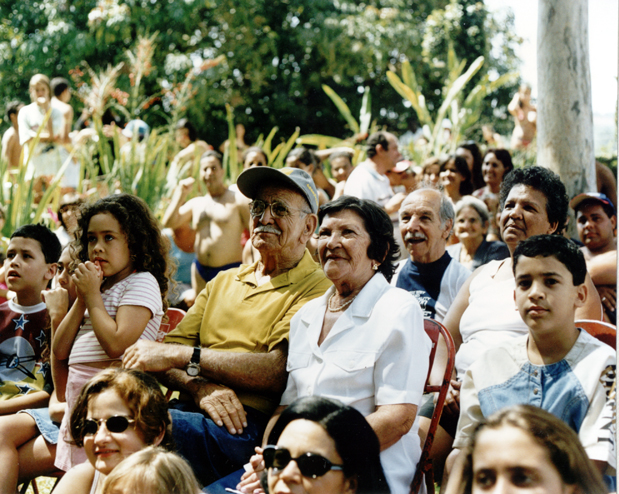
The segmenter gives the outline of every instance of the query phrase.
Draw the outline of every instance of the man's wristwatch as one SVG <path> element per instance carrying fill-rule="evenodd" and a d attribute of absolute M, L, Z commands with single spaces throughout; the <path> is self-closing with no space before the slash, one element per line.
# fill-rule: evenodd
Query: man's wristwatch
<path fill-rule="evenodd" d="M 200 361 L 201 347 L 195 347 L 190 361 L 186 368 L 186 371 L 189 376 L 194 377 L 198 376 L 200 372 Z"/>

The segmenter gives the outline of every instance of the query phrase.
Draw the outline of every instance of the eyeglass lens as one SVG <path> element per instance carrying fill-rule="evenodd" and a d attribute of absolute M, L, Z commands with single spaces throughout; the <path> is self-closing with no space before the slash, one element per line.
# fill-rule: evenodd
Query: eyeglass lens
<path fill-rule="evenodd" d="M 342 466 L 333 464 L 328 460 L 320 455 L 309 453 L 305 453 L 296 458 L 292 458 L 290 453 L 286 448 L 270 447 L 266 447 L 263 452 L 266 467 L 282 470 L 293 460 L 297 463 L 299 470 L 304 477 L 316 478 L 324 475 L 331 470 L 342 470 Z"/>
<path fill-rule="evenodd" d="M 105 419 L 86 419 L 83 428 L 84 435 L 96 435 L 101 423 L 104 422 L 108 431 L 112 433 L 121 433 L 125 431 L 133 421 L 123 416 L 115 416 Z"/>
<path fill-rule="evenodd" d="M 281 218 L 287 216 L 289 213 L 289 209 L 283 204 L 277 201 L 269 204 L 264 201 L 260 200 L 254 200 L 250 205 L 250 211 L 251 215 L 255 217 L 262 216 L 266 210 L 267 207 L 270 207 L 271 215 L 277 218 Z"/>

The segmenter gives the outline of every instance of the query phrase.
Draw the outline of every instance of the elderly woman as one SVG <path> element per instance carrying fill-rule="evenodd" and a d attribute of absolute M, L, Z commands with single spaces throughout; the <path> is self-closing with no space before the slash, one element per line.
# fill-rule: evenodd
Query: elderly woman
<path fill-rule="evenodd" d="M 289 492 L 331 494 L 386 494 L 390 493 L 380 461 L 378 438 L 366 420 L 355 408 L 344 405 L 338 401 L 315 396 L 298 399 L 282 412 L 269 437 L 269 445 L 264 448 L 264 459 L 268 473 L 261 480 L 266 492 L 277 494 Z"/>
<path fill-rule="evenodd" d="M 292 319 L 287 369 L 289 373 L 287 386 L 277 410 L 269 425 L 273 424 L 281 412 L 296 399 L 305 396 L 318 395 L 337 399 L 361 412 L 375 431 L 380 443 L 381 460 L 392 493 L 407 493 L 421 453 L 417 422 L 417 409 L 420 402 L 428 369 L 428 360 L 431 343 L 423 328 L 422 312 L 416 300 L 407 292 L 389 285 L 398 251 L 390 218 L 375 202 L 346 196 L 321 207 L 319 214 L 320 223 L 318 245 L 319 257 L 325 273 L 334 286 L 321 297 L 307 303 Z M 251 475 L 247 475 L 242 487 L 252 481 Z M 259 460 L 253 457 L 252 464 L 257 467 Z"/>
<path fill-rule="evenodd" d="M 439 164 L 440 176 L 440 182 L 444 189 L 444 193 L 451 199 L 454 205 L 458 203 L 464 196 L 472 193 L 473 187 L 471 180 L 471 173 L 466 162 L 463 158 L 453 155 L 441 159 Z"/>
<path fill-rule="evenodd" d="M 453 337 L 456 347 L 456 375 L 461 378 L 472 363 L 488 349 L 527 334 L 528 328 L 515 308 L 514 299 L 515 282 L 513 273 L 511 256 L 520 241 L 539 234 L 561 234 L 566 223 L 568 203 L 565 187 L 558 176 L 549 170 L 538 165 L 514 170 L 506 177 L 501 190 L 501 201 L 502 211 L 499 222 L 503 238 L 510 252 L 510 257 L 501 261 L 492 261 L 478 268 L 465 282 L 451 306 L 443 322 Z M 435 440 L 432 455 L 439 464 L 450 451 L 456 429 L 459 412 L 459 381 L 452 381 L 452 386 Z M 602 319 L 600 301 L 589 276 L 587 276 L 588 297 L 585 305 L 576 311 L 577 319 Z M 420 425 L 426 431 L 429 418 L 425 419 Z M 443 356 L 439 350 L 437 354 L 436 366 Z"/>
<path fill-rule="evenodd" d="M 488 208 L 484 202 L 472 196 L 464 196 L 455 208 L 455 217 L 454 233 L 460 243 L 448 246 L 447 250 L 451 256 L 472 271 L 492 260 L 501 260 L 510 256 L 509 250 L 504 242 L 490 242 L 486 240 L 490 219 Z"/>
<path fill-rule="evenodd" d="M 496 217 L 498 209 L 500 188 L 503 181 L 509 172 L 513 169 L 513 165 L 510 153 L 506 149 L 490 148 L 486 153 L 483 160 L 482 170 L 485 186 L 474 191 L 473 195 L 485 202 L 490 212 L 490 237 L 494 239 L 498 239 L 498 228 L 496 222 Z"/>

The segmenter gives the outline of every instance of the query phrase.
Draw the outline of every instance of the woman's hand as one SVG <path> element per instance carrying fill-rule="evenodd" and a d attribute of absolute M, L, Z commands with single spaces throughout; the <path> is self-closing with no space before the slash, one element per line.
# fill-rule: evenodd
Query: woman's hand
<path fill-rule="evenodd" d="M 237 486 L 237 490 L 250 494 L 255 494 L 264 493 L 260 483 L 261 472 L 265 470 L 264 460 L 262 455 L 263 449 L 257 446 L 255 449 L 256 454 L 251 457 L 249 463 L 245 466 L 246 472 L 241 476 L 241 481 Z"/>
<path fill-rule="evenodd" d="M 41 292 L 43 300 L 47 307 L 50 318 L 52 321 L 56 320 L 60 321 L 67 313 L 69 309 L 69 300 L 68 291 L 61 287 L 51 290 L 45 290 Z"/>
<path fill-rule="evenodd" d="M 86 263 L 81 263 L 75 270 L 72 276 L 72 279 L 76 287 L 78 298 L 84 301 L 89 297 L 96 293 L 99 294 L 101 285 L 103 280 L 103 274 L 99 265 L 89 261 L 84 262 Z"/>

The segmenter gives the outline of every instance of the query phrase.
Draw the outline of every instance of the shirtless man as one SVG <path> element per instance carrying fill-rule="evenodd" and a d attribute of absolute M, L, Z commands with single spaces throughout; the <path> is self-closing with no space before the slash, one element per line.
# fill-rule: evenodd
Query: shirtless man
<path fill-rule="evenodd" d="M 526 149 L 535 136 L 536 130 L 536 108 L 532 105 L 530 100 L 531 96 L 531 87 L 526 84 L 522 84 L 517 92 L 508 106 L 508 111 L 514 118 L 515 125 L 511 140 L 511 145 L 512 149 Z"/>
<path fill-rule="evenodd" d="M 612 324 L 616 324 L 617 247 L 616 231 L 617 225 L 617 219 L 615 207 L 611 200 L 604 194 L 597 192 L 586 192 L 578 195 L 571 200 L 570 205 L 575 211 L 577 227 L 579 236 L 584 245 L 581 249 L 585 257 L 588 271 L 598 291 L 607 318 Z"/>
<path fill-rule="evenodd" d="M 185 202 L 187 196 L 193 187 L 195 181 L 192 177 L 180 181 L 174 192 L 171 203 L 164 215 L 163 226 L 174 229 L 189 223 L 196 232 L 195 247 L 196 259 L 192 267 L 192 286 L 197 296 L 207 283 L 216 276 L 218 272 L 240 265 L 242 250 L 240 240 L 242 232 L 249 225 L 249 200 L 239 193 L 228 189 L 223 182 L 224 172 L 221 161 L 221 156 L 218 152 L 209 150 L 200 158 L 200 177 L 207 186 L 208 192 L 204 197 L 197 197 Z"/>
<path fill-rule="evenodd" d="M 19 165 L 19 160 L 22 148 L 19 141 L 18 126 L 18 121 L 17 119 L 19 111 L 24 105 L 19 101 L 13 101 L 8 104 L 6 111 L 7 118 L 11 124 L 11 126 L 4 134 L 2 138 L 2 148 L 1 152 L 2 160 L 7 160 L 8 162 L 9 168 L 17 168 Z"/>

